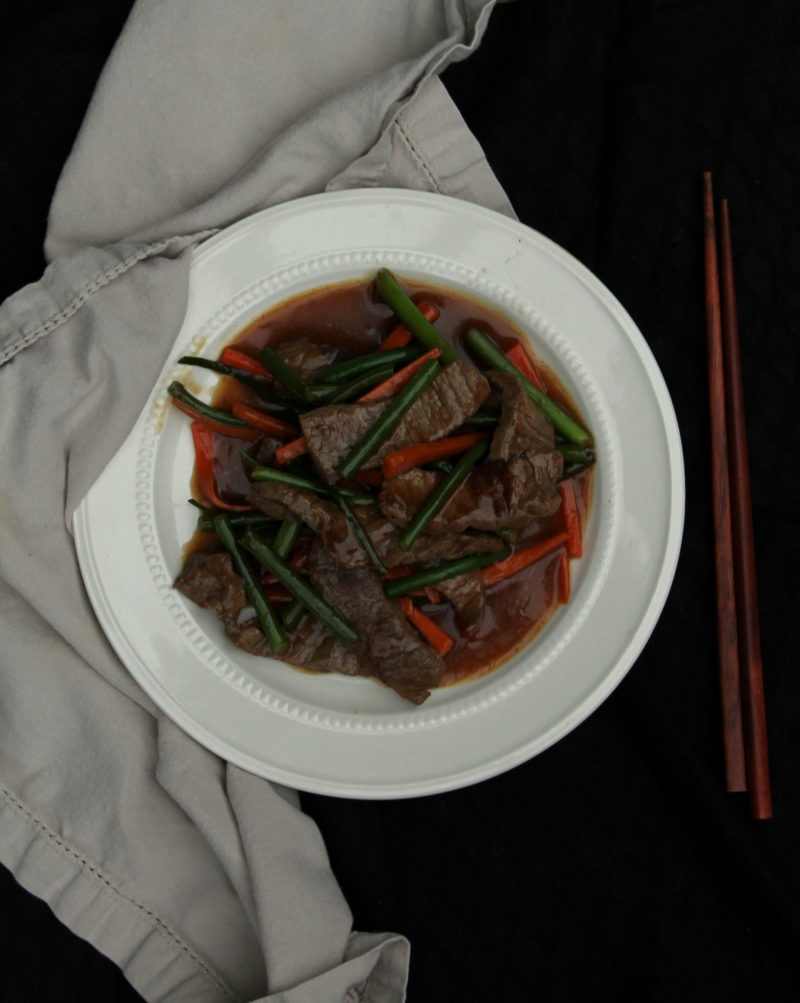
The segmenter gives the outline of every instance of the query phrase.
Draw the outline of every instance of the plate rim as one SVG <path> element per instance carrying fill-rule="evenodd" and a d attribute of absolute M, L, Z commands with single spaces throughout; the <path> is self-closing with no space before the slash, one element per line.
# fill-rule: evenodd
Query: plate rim
<path fill-rule="evenodd" d="M 275 216 L 303 211 L 315 205 L 352 204 L 394 201 L 444 206 L 462 216 L 465 211 L 513 231 L 521 228 L 535 239 L 539 246 L 569 270 L 601 299 L 628 340 L 647 374 L 649 387 L 655 399 L 667 449 L 670 492 L 669 517 L 659 574 L 645 609 L 620 656 L 601 681 L 571 714 L 544 733 L 519 744 L 510 752 L 459 773 L 431 779 L 371 785 L 316 780 L 264 763 L 233 747 L 196 721 L 189 724 L 164 708 L 168 691 L 149 685 L 152 677 L 135 672 L 129 663 L 139 657 L 122 632 L 117 638 L 110 636 L 101 617 L 101 625 L 124 664 L 155 703 L 203 745 L 224 758 L 272 780 L 310 792 L 347 797 L 379 799 L 427 795 L 466 786 L 506 771 L 553 745 L 599 708 L 630 670 L 646 644 L 662 612 L 672 585 L 680 552 L 685 514 L 685 477 L 679 428 L 666 383 L 650 348 L 639 329 L 610 290 L 575 257 L 538 231 L 487 208 L 446 196 L 410 190 L 374 188 L 312 195 L 260 211 L 233 224 L 201 244 L 193 256 L 192 269 L 224 250 L 225 246 Z M 103 588 L 91 549 L 92 526 L 88 520 L 91 490 L 75 512 L 73 523 L 80 565 L 94 609 L 103 608 Z M 182 325 L 171 348 L 181 345 Z M 161 376 L 173 365 L 168 358 Z M 132 436 L 141 422 L 141 414 L 131 432 Z M 114 458 L 124 451 L 126 441 Z"/>

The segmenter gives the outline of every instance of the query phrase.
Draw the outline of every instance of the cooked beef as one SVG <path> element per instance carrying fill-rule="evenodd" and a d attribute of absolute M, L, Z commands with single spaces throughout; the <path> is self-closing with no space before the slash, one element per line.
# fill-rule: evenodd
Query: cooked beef
<path fill-rule="evenodd" d="M 445 367 L 435 380 L 418 398 L 380 449 L 364 464 L 365 468 L 378 467 L 386 455 L 407 445 L 439 439 L 460 425 L 475 412 L 489 393 L 489 385 L 483 376 L 474 366 L 457 359 Z M 338 467 L 387 407 L 386 401 L 323 406 L 307 413 L 300 418 L 307 450 L 323 477 L 331 484 L 338 478 Z"/>
<path fill-rule="evenodd" d="M 371 566 L 371 561 L 342 510 L 332 501 L 293 486 L 276 482 L 262 482 L 254 485 L 247 499 L 250 504 L 278 520 L 301 520 L 320 536 L 328 552 L 343 566 L 349 568 Z M 374 506 L 355 506 L 354 511 L 386 566 L 391 568 L 399 565 L 425 563 L 454 558 L 477 552 L 486 552 L 502 549 L 502 540 L 491 534 L 448 534 L 435 536 L 421 535 L 408 551 L 399 545 L 400 530 Z"/>
<path fill-rule="evenodd" d="M 246 599 L 241 578 L 233 569 L 230 556 L 225 552 L 195 552 L 189 558 L 173 586 L 191 600 L 204 608 L 219 608 L 222 616 L 235 621 L 246 603 Z"/>
<path fill-rule="evenodd" d="M 484 582 L 480 570 L 469 572 L 438 582 L 435 587 L 451 603 L 462 626 L 468 630 L 476 628 L 482 619 L 486 603 Z"/>
<path fill-rule="evenodd" d="M 368 563 L 368 557 L 343 512 L 336 503 L 313 493 L 287 484 L 276 482 L 261 482 L 253 485 L 246 499 L 250 504 L 276 519 L 302 521 L 321 537 L 327 549 L 345 566 L 358 566 Z"/>
<path fill-rule="evenodd" d="M 353 651 L 331 633 L 319 619 L 307 614 L 292 633 L 290 649 L 280 657 L 289 663 L 321 672 L 336 672 L 347 675 L 359 675 L 359 667 Z"/>
<path fill-rule="evenodd" d="M 202 607 L 214 610 L 224 627 L 227 634 L 235 644 L 244 650 L 257 655 L 272 655 L 272 649 L 260 628 L 247 599 L 242 579 L 234 570 L 230 556 L 225 552 L 214 553 L 198 552 L 191 555 L 175 583 L 175 588 Z"/>
<path fill-rule="evenodd" d="M 386 408 L 386 402 L 371 402 L 327 405 L 308 412 L 299 418 L 307 450 L 321 474 L 328 483 L 334 483 L 338 478 L 338 468 L 355 445 L 366 433 Z"/>
<path fill-rule="evenodd" d="M 364 506 L 355 510 L 365 529 L 369 534 L 381 559 L 389 569 L 402 565 L 434 563 L 477 553 L 499 551 L 503 549 L 502 540 L 494 534 L 484 533 L 467 534 L 463 533 L 446 533 L 438 535 L 421 534 L 408 550 L 401 547 L 399 541 L 401 533 L 398 527 L 375 508 Z"/>
<path fill-rule="evenodd" d="M 190 599 L 202 607 L 212 609 L 221 621 L 228 637 L 241 649 L 253 655 L 275 657 L 247 598 L 242 580 L 233 568 L 230 556 L 224 552 L 215 553 L 199 552 L 191 555 L 174 586 Z M 307 615 L 291 635 L 289 649 L 280 656 L 283 660 L 299 666 L 323 672 L 337 671 L 349 675 L 359 675 L 357 660 L 352 650 L 347 648 L 317 618 Z"/>
<path fill-rule="evenodd" d="M 422 640 L 403 614 L 399 604 L 385 596 L 381 576 L 370 568 L 344 569 L 327 551 L 319 541 L 315 541 L 310 552 L 308 566 L 311 582 L 324 598 L 352 623 L 359 633 L 359 639 L 350 649 L 362 674 L 376 677 L 405 698 L 417 704 L 422 703 L 430 694 L 430 690 L 438 684 L 444 670 L 444 662 L 429 645 Z"/>
<path fill-rule="evenodd" d="M 317 374 L 335 363 L 341 354 L 337 346 L 330 344 L 320 344 L 303 336 L 288 339 L 280 343 L 275 349 L 276 353 L 297 375 L 305 383 L 313 383 Z"/>
<path fill-rule="evenodd" d="M 388 454 L 412 444 L 431 441 L 441 438 L 459 426 L 477 410 L 489 394 L 490 388 L 485 378 L 475 366 L 459 359 L 445 366 L 439 375 L 410 408 L 392 434 L 370 461 L 376 466 Z"/>
<path fill-rule="evenodd" d="M 397 603 L 385 597 L 380 576 L 369 568 L 345 569 L 328 554 L 321 541 L 315 539 L 309 558 L 309 570 L 312 582 L 324 597 L 357 627 L 360 640 L 347 648 L 314 618 L 307 615 L 293 634 L 291 647 L 282 657 L 285 661 L 319 671 L 337 671 L 345 674 L 375 676 L 412 702 L 421 703 L 440 680 L 444 667 L 442 660 L 417 634 L 408 623 Z M 238 647 L 254 655 L 269 656 L 273 653 L 248 602 L 242 581 L 234 570 L 228 553 L 197 553 L 191 556 L 174 586 L 203 608 L 213 609 L 223 625 L 227 635 Z"/>
<path fill-rule="evenodd" d="M 550 514 L 558 508 L 560 500 L 556 485 L 563 468 L 561 453 L 555 452 L 533 455 L 526 453 L 508 462 L 489 461 L 474 469 L 445 506 L 427 525 L 426 532 L 432 534 L 461 532 L 468 528 L 483 530 L 520 529 L 536 518 Z M 416 468 L 385 482 L 379 497 L 380 510 L 396 525 L 405 526 L 443 476 L 437 472 Z"/>
<path fill-rule="evenodd" d="M 272 465 L 274 455 L 278 447 L 282 445 L 285 440 L 274 438 L 266 435 L 260 440 L 258 450 L 255 458 L 257 463 L 263 466 Z"/>
<path fill-rule="evenodd" d="M 530 398 L 517 378 L 506 372 L 495 370 L 486 374 L 493 387 L 501 392 L 501 416 L 493 437 L 489 456 L 490 460 L 510 460 L 525 452 L 536 454 L 552 452 L 556 446 L 553 426 L 542 410 Z"/>

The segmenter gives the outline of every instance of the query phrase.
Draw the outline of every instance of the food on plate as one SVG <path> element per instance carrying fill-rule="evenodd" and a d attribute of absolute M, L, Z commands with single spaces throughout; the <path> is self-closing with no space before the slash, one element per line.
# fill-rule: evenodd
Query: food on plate
<path fill-rule="evenodd" d="M 582 555 L 582 534 L 590 505 L 594 455 L 591 435 L 555 376 L 531 355 L 519 334 L 503 316 L 459 292 L 400 280 L 384 268 L 375 277 L 316 289 L 270 310 L 239 335 L 217 360 L 184 356 L 180 364 L 214 370 L 220 377 L 210 403 L 202 401 L 178 380 L 168 386 L 172 403 L 190 419 L 195 458 L 191 501 L 199 510 L 197 533 L 189 543 L 175 587 L 196 604 L 214 611 L 232 642 L 250 654 L 277 657 L 301 669 L 375 678 L 414 704 L 423 703 L 433 689 L 489 672 L 531 640 L 570 592 L 570 562 Z"/>

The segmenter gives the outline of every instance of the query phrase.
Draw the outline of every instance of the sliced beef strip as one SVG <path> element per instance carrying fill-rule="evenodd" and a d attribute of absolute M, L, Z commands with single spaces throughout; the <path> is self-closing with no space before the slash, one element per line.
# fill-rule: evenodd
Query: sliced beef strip
<path fill-rule="evenodd" d="M 389 438 L 371 459 L 370 463 L 375 466 L 390 453 L 416 443 L 432 441 L 441 438 L 459 426 L 477 410 L 490 393 L 490 387 L 482 373 L 473 365 L 459 359 L 445 366 L 439 375 L 410 408 Z"/>
<path fill-rule="evenodd" d="M 373 542 L 379 555 L 387 568 L 409 565 L 433 563 L 478 553 L 499 551 L 503 549 L 503 541 L 493 533 L 448 533 L 437 535 L 421 534 L 408 550 L 401 547 L 399 542 L 401 530 L 376 508 L 364 506 L 354 509 Z"/>
<path fill-rule="evenodd" d="M 335 345 L 328 343 L 317 343 L 304 336 L 287 339 L 279 344 L 275 349 L 276 354 L 291 368 L 304 383 L 313 383 L 317 374 L 335 363 L 341 355 L 340 351 Z"/>
<path fill-rule="evenodd" d="M 485 610 L 486 602 L 485 589 L 482 575 L 479 569 L 459 575 L 436 583 L 436 589 L 451 603 L 462 626 L 468 630 L 476 628 L 480 624 Z"/>
<path fill-rule="evenodd" d="M 190 599 L 202 607 L 212 609 L 221 621 L 228 637 L 241 649 L 253 655 L 276 657 L 260 626 L 253 610 L 248 601 L 242 580 L 233 568 L 230 556 L 224 552 L 211 553 L 199 552 L 191 555 L 174 586 Z M 351 675 L 359 675 L 359 667 L 354 653 L 343 645 L 319 620 L 307 614 L 290 636 L 290 648 L 279 658 L 292 664 L 322 672 L 335 671 Z"/>
<path fill-rule="evenodd" d="M 308 668 L 321 672 L 335 672 L 352 676 L 360 674 L 358 662 L 354 652 L 346 646 L 317 618 L 307 614 L 293 631 L 289 650 L 281 656 L 286 661 L 296 666 Z"/>
<path fill-rule="evenodd" d="M 474 469 L 445 506 L 426 526 L 428 534 L 458 533 L 468 528 L 480 530 L 521 529 L 534 519 L 555 512 L 561 503 L 556 485 L 564 467 L 561 454 L 556 451 L 534 455 L 526 453 L 508 462 L 489 461 Z M 405 526 L 443 476 L 437 472 L 416 468 L 385 482 L 379 497 L 380 510 L 397 526 Z"/>
<path fill-rule="evenodd" d="M 501 415 L 493 437 L 489 455 L 490 460 L 510 460 L 525 452 L 536 454 L 553 452 L 555 445 L 554 428 L 542 410 L 531 400 L 518 379 L 509 373 L 494 370 L 486 373 L 491 385 L 501 393 Z"/>
<path fill-rule="evenodd" d="M 203 608 L 212 609 L 223 624 L 226 634 L 238 647 L 255 655 L 272 656 L 273 652 L 257 621 L 249 604 L 241 577 L 234 571 L 230 556 L 225 552 L 197 552 L 190 557 L 173 586 Z"/>
<path fill-rule="evenodd" d="M 448 364 L 411 407 L 386 442 L 363 466 L 369 468 L 379 466 L 385 455 L 414 443 L 432 441 L 443 437 L 460 425 L 476 411 L 489 393 L 489 385 L 481 373 L 472 365 L 459 359 Z M 308 452 L 322 475 L 330 484 L 338 479 L 338 468 L 348 454 L 385 410 L 388 402 L 365 402 L 351 404 L 327 405 L 306 413 L 300 420 Z"/>
<path fill-rule="evenodd" d="M 345 567 L 371 566 L 371 561 L 346 517 L 335 503 L 310 492 L 278 482 L 262 482 L 254 485 L 247 499 L 249 504 L 278 520 L 301 520 L 319 535 L 329 553 Z M 408 551 L 399 545 L 400 530 L 374 506 L 357 506 L 353 509 L 384 563 L 389 568 L 401 565 L 433 562 L 464 556 L 468 554 L 502 549 L 502 540 L 491 534 L 448 534 L 436 536 L 421 535 Z"/>
<path fill-rule="evenodd" d="M 236 621 L 241 610 L 247 603 L 241 578 L 234 572 L 229 554 L 223 552 L 195 552 L 189 558 L 173 586 L 195 603 L 205 608 L 220 609 L 221 615 Z"/>
<path fill-rule="evenodd" d="M 310 411 L 299 418 L 307 450 L 323 478 L 329 483 L 334 483 L 338 478 L 338 468 L 354 446 L 367 432 L 386 408 L 386 402 L 371 402 L 327 405 Z"/>
<path fill-rule="evenodd" d="M 223 621 L 227 636 L 240 648 L 254 655 L 276 657 L 295 666 L 321 672 L 337 672 L 348 675 L 359 675 L 358 664 L 352 652 L 320 621 L 308 614 L 291 633 L 289 648 L 279 656 L 275 656 L 251 607 L 243 607 L 238 624 L 228 624 Z"/>
<path fill-rule="evenodd" d="M 355 626 L 359 633 L 359 640 L 350 648 L 357 660 L 361 673 L 376 677 L 409 701 L 420 704 L 430 695 L 431 688 L 437 686 L 444 670 L 444 662 L 428 644 L 422 640 L 406 619 L 398 603 L 385 597 L 381 576 L 370 568 L 344 569 L 327 551 L 318 539 L 312 546 L 308 563 L 311 582 L 324 598 Z"/>
<path fill-rule="evenodd" d="M 345 566 L 359 566 L 369 563 L 369 558 L 343 512 L 335 502 L 294 486 L 277 482 L 261 482 L 253 485 L 247 497 L 248 503 L 274 518 L 282 520 L 300 520 L 322 538 L 326 548 Z"/>

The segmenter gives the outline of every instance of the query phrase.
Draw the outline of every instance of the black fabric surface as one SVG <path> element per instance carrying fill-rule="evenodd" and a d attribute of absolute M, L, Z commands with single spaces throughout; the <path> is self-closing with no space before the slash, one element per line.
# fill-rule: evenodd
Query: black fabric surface
<path fill-rule="evenodd" d="M 445 72 L 446 84 L 523 220 L 569 250 L 610 288 L 637 322 L 663 371 L 677 411 L 685 451 L 687 500 L 685 536 L 675 582 L 660 621 L 629 675 L 601 708 L 553 748 L 502 776 L 463 790 L 421 799 L 374 803 L 305 796 L 303 805 L 319 824 L 359 930 L 400 930 L 412 940 L 411 1003 L 501 1000 L 576 1001 L 789 1001 L 797 998 L 796 958 L 799 929 L 798 694 L 794 628 L 798 614 L 798 333 L 800 10 L 794 0 L 653 0 L 583 3 L 573 0 L 517 0 L 494 11 L 484 45 L 472 59 Z M 717 195 L 730 199 L 749 428 L 755 533 L 775 818 L 751 821 L 745 795 L 725 793 L 718 696 L 707 414 L 700 185 L 703 170 L 713 171 Z M 8 249 L 0 278 L 2 297 L 40 276 L 46 214 L 52 190 L 100 70 L 131 3 L 30 1 L 23 10 L 0 13 L 0 201 Z M 72 934 L 2 872 L 0 1000 L 138 1000 L 114 966 Z"/>

